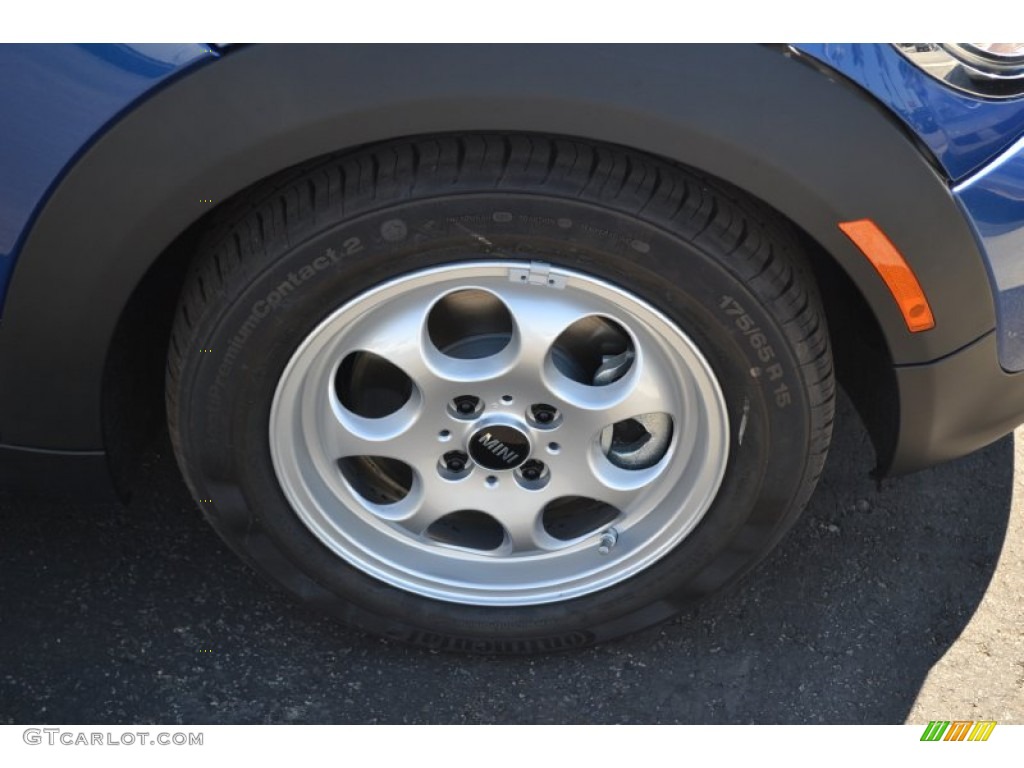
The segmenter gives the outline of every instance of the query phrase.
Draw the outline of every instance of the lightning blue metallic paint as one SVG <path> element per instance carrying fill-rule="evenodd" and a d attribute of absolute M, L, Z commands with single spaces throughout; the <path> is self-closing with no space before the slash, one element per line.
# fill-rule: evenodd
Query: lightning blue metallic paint
<path fill-rule="evenodd" d="M 946 86 L 926 74 L 888 44 L 799 44 L 794 47 L 836 70 L 864 88 L 890 109 L 924 142 L 953 181 L 960 181 L 1010 147 L 1024 130 L 1024 98 L 1001 101 L 976 98 Z"/>
<path fill-rule="evenodd" d="M 1000 158 L 982 171 L 956 188 L 956 195 L 963 205 L 983 247 L 986 256 L 996 302 L 999 354 L 1001 366 L 1008 371 L 1024 371 L 1024 137 Z"/>
<path fill-rule="evenodd" d="M 927 145 L 949 177 L 958 198 L 977 237 L 986 262 L 996 307 L 998 348 L 1001 367 L 1010 372 L 1024 371 L 1024 136 L 1024 97 L 1001 101 L 973 97 L 950 88 L 928 76 L 889 45 L 817 44 L 794 46 L 861 85 L 892 110 Z"/>
<path fill-rule="evenodd" d="M 0 310 L 19 248 L 34 215 L 63 173 L 110 121 L 168 78 L 194 64 L 217 56 L 206 44 L 69 45 L 0 44 L 0 133 L 4 140 L 0 150 Z M 111 184 L 117 184 L 117 169 L 111 169 Z M 116 227 L 117 211 L 110 211 L 111 225 Z"/>

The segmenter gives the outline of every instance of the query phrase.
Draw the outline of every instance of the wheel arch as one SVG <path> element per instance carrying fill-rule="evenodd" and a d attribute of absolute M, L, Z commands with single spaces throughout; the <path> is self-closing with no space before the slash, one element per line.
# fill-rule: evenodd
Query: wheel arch
<path fill-rule="evenodd" d="M 855 306 L 852 322 L 875 329 L 885 352 L 871 366 L 932 361 L 969 343 L 994 327 L 992 304 L 981 259 L 945 183 L 892 119 L 863 93 L 778 47 L 633 46 L 425 46 L 254 46 L 239 49 L 161 91 L 111 128 L 71 169 L 35 222 L 15 270 L 0 333 L 0 440 L 7 444 L 67 451 L 104 449 L 104 419 L 125 422 L 123 404 L 133 399 L 109 385 L 140 326 L 159 327 L 151 298 L 182 277 L 189 241 L 214 206 L 278 171 L 322 155 L 401 136 L 475 130 L 538 132 L 618 144 L 685 164 L 731 183 L 777 210 L 803 231 L 820 258 L 819 282 L 845 306 Z M 878 276 L 835 225 L 838 220 L 875 218 L 911 261 L 940 321 L 935 331 L 910 335 Z M 896 440 L 881 426 L 873 433 L 879 446 Z"/>

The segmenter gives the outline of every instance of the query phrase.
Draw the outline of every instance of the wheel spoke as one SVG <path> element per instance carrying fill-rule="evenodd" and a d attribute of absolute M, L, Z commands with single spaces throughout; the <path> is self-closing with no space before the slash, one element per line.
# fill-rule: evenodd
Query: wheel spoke
<path fill-rule="evenodd" d="M 626 470 L 621 470 L 599 459 L 597 469 L 591 467 L 590 461 L 574 461 L 571 466 L 556 466 L 552 468 L 552 480 L 550 496 L 578 496 L 595 499 L 616 508 L 625 513 L 648 486 L 649 477 L 634 476 Z"/>
<path fill-rule="evenodd" d="M 638 484 L 634 481 L 632 485 L 617 484 L 615 477 L 603 477 L 597 473 L 590 473 L 590 481 L 582 484 L 578 493 L 605 503 L 625 513 L 629 510 L 635 500 L 640 496 L 647 486 L 647 483 Z"/>
<path fill-rule="evenodd" d="M 437 375 L 428 363 L 423 342 L 424 309 L 416 303 L 407 303 L 391 308 L 377 310 L 372 321 L 360 325 L 359 329 L 346 338 L 346 346 L 353 351 L 367 351 L 378 355 L 396 366 L 410 378 L 421 390 L 430 391 L 437 382 Z"/>
<path fill-rule="evenodd" d="M 540 526 L 540 517 L 545 502 L 551 495 L 533 493 L 516 487 L 514 479 L 508 473 L 500 478 L 499 484 L 509 484 L 509 490 L 503 491 L 501 487 L 493 488 L 487 486 L 482 473 L 461 481 L 447 481 L 435 473 L 423 476 L 420 487 L 409 501 L 410 513 L 395 520 L 416 536 L 424 535 L 430 526 L 445 516 L 459 510 L 476 510 L 489 515 L 505 528 L 508 538 L 502 552 L 537 552 L 555 548 L 558 543 Z"/>
<path fill-rule="evenodd" d="M 500 520 L 504 526 L 508 536 L 507 549 L 512 552 L 525 553 L 554 549 L 558 542 L 545 532 L 540 522 L 541 507 L 531 500 L 525 503 L 521 502 L 510 505 L 503 505 Z"/>
<path fill-rule="evenodd" d="M 404 407 L 391 415 L 378 419 L 369 419 L 346 413 L 339 407 L 327 405 L 321 411 L 319 428 L 306 434 L 321 434 L 324 444 L 324 449 L 332 459 L 362 456 L 379 456 L 412 463 L 419 455 L 416 449 L 418 441 L 404 439 L 412 428 L 414 407 Z"/>
<path fill-rule="evenodd" d="M 517 365 L 520 370 L 527 370 L 536 377 L 540 375 L 552 346 L 561 333 L 575 322 L 591 314 L 592 310 L 585 305 L 559 300 L 553 291 L 541 288 L 509 291 L 503 298 L 511 313 L 516 327 L 515 338 L 519 346 Z"/>
<path fill-rule="evenodd" d="M 566 415 L 565 422 L 573 434 L 573 440 L 588 444 L 597 438 L 605 427 L 646 414 L 666 413 L 676 425 L 681 422 L 690 393 L 688 383 L 684 381 L 672 381 L 641 355 L 633 363 L 634 368 L 623 379 L 603 387 L 562 386 L 570 401 L 571 414 Z"/>
<path fill-rule="evenodd" d="M 623 380 L 624 390 L 604 412 L 605 423 L 612 423 L 647 413 L 666 413 L 676 420 L 681 414 L 676 400 L 683 400 L 686 396 L 686 382 L 670 379 L 661 368 L 656 366 L 644 355 L 633 362 L 636 369 L 634 375 L 629 375 Z"/>
<path fill-rule="evenodd" d="M 451 490 L 436 474 L 422 476 L 419 484 L 408 504 L 411 509 L 405 516 L 394 520 L 414 536 L 423 537 L 433 523 L 455 510 L 449 502 Z M 441 493 L 446 490 L 448 494 Z"/>

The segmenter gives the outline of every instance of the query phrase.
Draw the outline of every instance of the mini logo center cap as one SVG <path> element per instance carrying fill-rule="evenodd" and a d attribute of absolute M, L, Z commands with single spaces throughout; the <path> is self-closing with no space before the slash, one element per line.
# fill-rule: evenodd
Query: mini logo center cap
<path fill-rule="evenodd" d="M 514 427 L 503 425 L 493 425 L 481 429 L 472 435 L 469 442 L 469 452 L 473 460 L 479 465 L 492 470 L 508 470 L 517 467 L 528 458 L 530 451 L 529 439 L 523 432 Z"/>

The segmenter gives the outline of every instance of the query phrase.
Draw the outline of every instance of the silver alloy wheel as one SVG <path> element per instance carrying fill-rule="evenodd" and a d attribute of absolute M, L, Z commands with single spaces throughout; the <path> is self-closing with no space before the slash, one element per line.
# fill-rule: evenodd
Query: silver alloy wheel
<path fill-rule="evenodd" d="M 390 585 L 425 597 L 471 605 L 522 606 L 563 601 L 607 588 L 645 569 L 672 550 L 696 527 L 716 496 L 728 459 L 729 431 L 725 402 L 714 373 L 692 340 L 648 303 L 606 282 L 571 270 L 515 261 L 475 261 L 409 273 L 354 298 L 323 321 L 299 345 L 278 382 L 268 425 L 275 473 L 294 512 L 322 543 L 350 564 Z"/>

